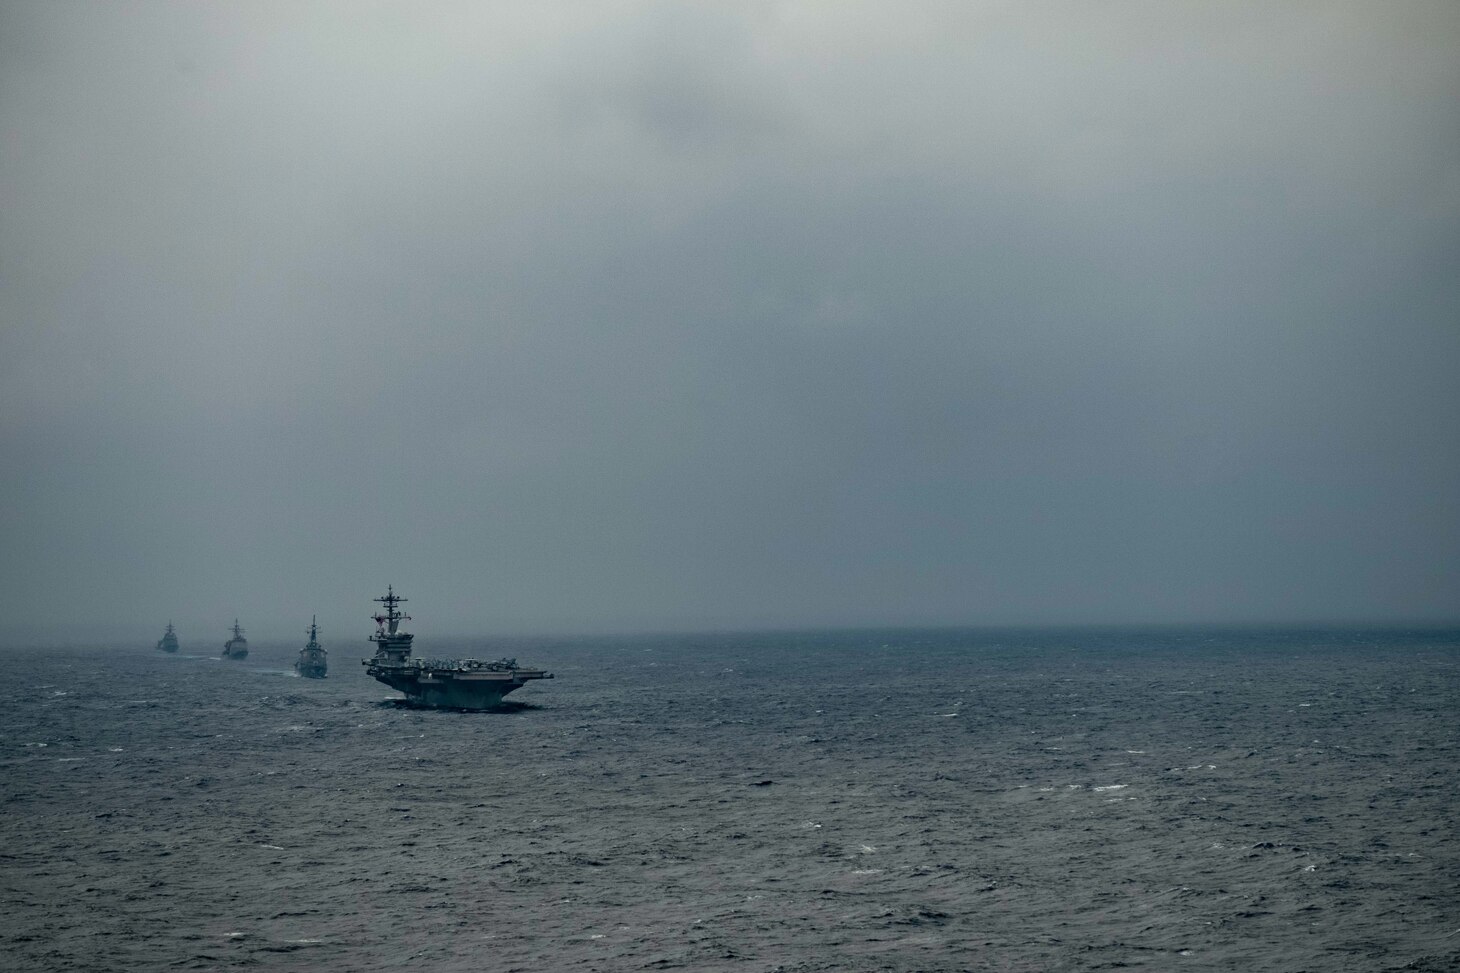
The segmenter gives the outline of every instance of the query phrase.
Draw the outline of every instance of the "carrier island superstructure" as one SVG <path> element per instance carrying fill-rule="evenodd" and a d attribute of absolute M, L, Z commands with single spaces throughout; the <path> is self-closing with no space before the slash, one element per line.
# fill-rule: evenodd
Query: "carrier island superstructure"
<path fill-rule="evenodd" d="M 369 675 L 404 694 L 411 703 L 425 707 L 445 709 L 486 710 L 500 705 L 505 697 L 532 680 L 553 678 L 553 674 L 539 669 L 520 667 L 513 658 L 490 662 L 474 660 L 425 660 L 412 658 L 413 635 L 400 630 L 400 623 L 411 619 L 398 608 L 407 599 L 394 594 L 393 587 L 388 587 L 387 595 L 373 599 L 384 607 L 372 617 L 378 628 L 369 640 L 377 645 L 374 657 L 362 660 Z"/>

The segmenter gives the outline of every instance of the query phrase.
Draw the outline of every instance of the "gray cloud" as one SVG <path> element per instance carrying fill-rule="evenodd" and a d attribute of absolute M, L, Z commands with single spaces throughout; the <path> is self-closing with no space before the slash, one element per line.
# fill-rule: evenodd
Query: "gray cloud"
<path fill-rule="evenodd" d="M 237 613 L 289 634 L 312 611 L 344 628 L 386 581 L 419 599 L 422 628 L 472 630 L 831 624 L 1452 617 L 1460 571 L 1457 237 L 1456 13 L 1452 5 L 913 4 L 217 5 L 5 4 L 1 10 L 0 435 L 7 588 L 49 625 L 220 625 Z"/>

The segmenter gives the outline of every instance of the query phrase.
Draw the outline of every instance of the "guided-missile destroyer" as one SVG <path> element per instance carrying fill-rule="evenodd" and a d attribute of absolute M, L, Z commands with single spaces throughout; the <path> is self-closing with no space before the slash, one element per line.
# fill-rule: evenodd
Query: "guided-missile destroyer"
<path fill-rule="evenodd" d="M 312 616 L 311 626 L 308 631 L 309 641 L 301 651 L 295 665 L 295 669 L 300 676 L 310 678 L 325 678 L 327 671 L 327 653 L 319 644 L 317 640 L 317 629 L 316 616 Z"/>
<path fill-rule="evenodd" d="M 226 641 L 221 658 L 241 660 L 248 656 L 248 644 L 236 618 L 232 630 L 232 638 Z"/>
<path fill-rule="evenodd" d="M 176 653 L 180 647 L 174 629 L 173 625 L 170 621 L 163 636 L 158 642 L 156 648 L 159 650 L 170 653 Z"/>
<path fill-rule="evenodd" d="M 413 635 L 399 630 L 400 622 L 410 619 L 397 606 L 408 599 L 395 595 L 391 586 L 386 595 L 373 600 L 383 604 L 384 609 L 373 616 L 378 629 L 368 640 L 376 644 L 375 656 L 362 661 L 369 675 L 403 693 L 412 704 L 441 709 L 486 710 L 499 706 L 505 697 L 531 680 L 554 678 L 551 672 L 518 666 L 514 658 L 488 662 L 474 660 L 424 660 L 411 658 Z"/>

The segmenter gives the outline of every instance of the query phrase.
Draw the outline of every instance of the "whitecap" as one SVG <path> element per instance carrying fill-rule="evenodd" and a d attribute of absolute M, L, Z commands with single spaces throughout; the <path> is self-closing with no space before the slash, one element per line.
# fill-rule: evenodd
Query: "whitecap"
<path fill-rule="evenodd" d="M 1116 784 L 1114 785 L 1109 785 L 1097 786 L 1092 789 L 1096 792 L 1102 792 L 1120 790 L 1130 786 L 1125 784 Z"/>

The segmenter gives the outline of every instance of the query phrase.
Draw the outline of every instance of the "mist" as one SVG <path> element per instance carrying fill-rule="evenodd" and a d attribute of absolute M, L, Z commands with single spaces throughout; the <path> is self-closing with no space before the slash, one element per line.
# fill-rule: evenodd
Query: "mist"
<path fill-rule="evenodd" d="M 19 637 L 155 638 L 170 618 L 186 643 L 220 643 L 235 616 L 256 637 L 298 637 L 315 614 L 329 639 L 364 638 L 386 584 L 409 596 L 417 632 L 603 632 L 817 626 L 1440 621 L 1460 614 L 1460 115 L 1460 8 L 1451 3 L 981 4 L 4 3 L 0 15 L 0 575 Z"/>

